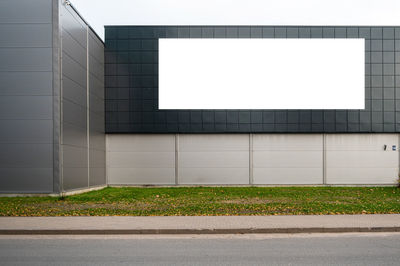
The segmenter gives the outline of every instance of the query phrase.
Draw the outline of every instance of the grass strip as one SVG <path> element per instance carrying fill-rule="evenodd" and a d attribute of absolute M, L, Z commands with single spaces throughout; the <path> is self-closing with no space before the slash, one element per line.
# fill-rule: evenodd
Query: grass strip
<path fill-rule="evenodd" d="M 127 215 L 138 216 L 193 216 L 198 215 L 202 216 L 213 215 L 291 215 L 332 214 L 367 214 L 400 213 L 400 189 L 395 187 L 184 187 L 144 188 L 132 187 L 110 188 L 62 198 L 50 197 L 30 197 L 0 198 L 0 216 L 109 216 L 116 215 L 123 216 Z"/>

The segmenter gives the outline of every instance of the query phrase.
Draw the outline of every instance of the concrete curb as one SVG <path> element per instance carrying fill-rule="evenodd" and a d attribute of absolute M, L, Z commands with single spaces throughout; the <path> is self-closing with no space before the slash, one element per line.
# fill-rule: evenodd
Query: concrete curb
<path fill-rule="evenodd" d="M 318 227 L 320 228 L 313 227 L 311 228 L 248 228 L 226 229 L 64 229 L 57 229 L 19 230 L 12 229 L 8 230 L 0 230 L 0 235 L 129 235 L 127 234 L 136 235 L 144 235 L 181 234 L 286 234 L 309 233 L 335 233 L 384 232 L 400 232 L 400 227 L 334 227 L 330 228 Z"/>

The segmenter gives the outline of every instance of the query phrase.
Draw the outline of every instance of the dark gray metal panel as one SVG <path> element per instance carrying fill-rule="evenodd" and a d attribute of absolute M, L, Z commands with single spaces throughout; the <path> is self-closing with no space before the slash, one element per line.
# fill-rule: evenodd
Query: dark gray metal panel
<path fill-rule="evenodd" d="M 34 193 L 38 192 L 45 193 L 53 192 L 53 109 L 53 85 L 52 16 L 53 0 L 39 0 L 35 1 L 25 0 L 1 0 L 0 5 L 0 193 Z"/>
<path fill-rule="evenodd" d="M 92 74 L 90 74 L 89 81 L 89 87 L 92 88 L 91 93 L 93 94 L 100 99 L 103 99 L 103 101 L 104 101 L 104 80 L 104 75 L 102 80 L 98 79 L 97 77 Z M 103 106 L 104 106 L 104 104 L 103 102 Z"/>
<path fill-rule="evenodd" d="M 90 105 L 90 111 L 96 113 L 101 116 L 104 117 L 104 99 L 97 97 L 98 96 L 90 93 L 89 95 L 90 99 L 89 98 L 90 102 L 89 107 Z M 94 87 L 90 87 L 94 90 L 96 89 Z"/>
<path fill-rule="evenodd" d="M 63 78 L 63 87 L 67 88 L 67 89 L 63 91 L 63 100 L 67 100 L 80 106 L 85 108 L 87 103 L 86 102 L 86 90 L 83 89 L 82 86 L 72 79 L 64 75 Z"/>
<path fill-rule="evenodd" d="M 92 31 L 90 29 L 89 34 L 89 54 L 97 59 L 100 64 L 103 64 L 104 62 L 104 45 Z"/>
<path fill-rule="evenodd" d="M 38 143 L 40 144 L 18 143 L 0 143 L 0 168 L 10 168 L 14 167 L 19 168 L 52 168 L 52 144 L 46 144 Z"/>
<path fill-rule="evenodd" d="M 85 147 L 81 147 L 69 145 L 64 145 L 63 149 L 64 153 L 63 155 L 64 159 L 64 164 L 62 165 L 66 168 L 72 168 L 76 167 L 79 168 L 83 168 L 87 167 L 87 148 Z M 86 182 L 87 180 L 87 173 L 86 175 Z M 64 182 L 66 181 L 65 179 Z"/>
<path fill-rule="evenodd" d="M 105 140 L 104 99 L 104 46 L 93 33 L 89 31 L 89 97 L 89 163 L 90 168 L 89 171 L 89 185 L 92 186 L 102 185 L 106 184 Z"/>
<path fill-rule="evenodd" d="M 98 60 L 102 60 L 90 55 L 89 59 L 90 69 L 90 74 L 94 76 L 97 80 L 103 84 L 104 84 L 104 63 L 102 63 Z M 102 95 L 99 94 L 99 97 L 104 97 L 104 94 Z"/>
<path fill-rule="evenodd" d="M 82 47 L 86 48 L 87 38 L 87 33 L 86 26 L 83 20 L 77 15 L 73 9 L 69 6 L 62 5 L 61 10 L 60 8 L 61 19 L 61 23 L 62 29 L 68 32 Z"/>
<path fill-rule="evenodd" d="M 64 191 L 88 188 L 88 177 L 87 179 L 88 172 L 87 167 L 63 167 L 63 187 Z"/>
<path fill-rule="evenodd" d="M 86 46 L 83 46 L 75 40 L 73 36 L 67 31 L 63 30 L 62 35 L 63 49 L 63 53 L 68 55 L 69 59 L 70 58 L 81 66 L 85 68 L 86 66 Z"/>
<path fill-rule="evenodd" d="M 16 96 L 18 95 L 25 96 L 29 95 L 34 96 L 52 96 L 52 72 L 0 72 L 0 95 Z"/>
<path fill-rule="evenodd" d="M 106 30 L 105 72 L 106 98 L 106 133 L 187 133 L 292 132 L 400 132 L 399 112 L 396 113 L 396 99 L 400 99 L 400 72 L 397 68 L 400 62 L 400 53 L 396 52 L 400 46 L 399 27 L 358 27 L 312 26 L 306 27 L 284 26 L 120 26 L 108 26 Z M 158 110 L 158 38 L 261 38 L 365 38 L 365 110 L 315 110 L 164 110 Z"/>
<path fill-rule="evenodd" d="M 1 120 L 0 143 L 34 143 L 38 144 L 40 143 L 47 144 L 51 144 L 53 141 L 53 132 L 52 134 L 53 126 L 53 122 L 51 119 L 47 120 L 12 120 Z"/>
<path fill-rule="evenodd" d="M 0 0 L 0 23 L 52 23 L 52 0 Z"/>
<path fill-rule="evenodd" d="M 66 76 L 78 84 L 82 87 L 82 91 L 86 91 L 86 62 L 82 65 L 75 61 L 72 57 L 67 54 L 63 52 L 62 66 L 63 66 L 63 76 Z M 64 44 L 63 42 L 63 50 L 64 52 Z"/>
<path fill-rule="evenodd" d="M 52 47 L 52 24 L 0 24 L 0 32 L 2 33 L 0 36 L 0 47 Z"/>
<path fill-rule="evenodd" d="M 60 11 L 62 54 L 62 135 L 63 143 L 62 147 L 63 167 L 63 176 L 62 180 L 63 184 L 63 190 L 79 189 L 88 187 L 88 150 L 87 129 L 88 125 L 87 112 L 87 62 L 86 25 L 70 6 L 60 5 Z"/>
<path fill-rule="evenodd" d="M 53 183 L 48 181 L 53 179 L 53 168 L 8 168 L 0 167 L 0 193 L 48 193 L 53 192 Z"/>
<path fill-rule="evenodd" d="M 63 145 L 63 158 L 64 162 L 63 167 L 63 186 L 64 190 L 67 190 L 88 187 L 88 169 L 87 165 L 88 151 L 86 147 L 79 147 L 67 145 Z"/>
<path fill-rule="evenodd" d="M 0 119 L 37 119 L 44 120 L 42 119 L 52 120 L 52 96 L 2 96 L 0 99 Z"/>
<path fill-rule="evenodd" d="M 87 133 L 86 129 L 64 121 L 63 126 L 63 143 L 64 145 L 68 145 L 80 147 L 87 147 L 87 138 L 86 133 Z"/>
<path fill-rule="evenodd" d="M 90 149 L 90 175 L 89 184 L 90 186 L 94 186 L 105 185 L 106 183 L 106 178 L 105 157 L 105 152 L 104 150 L 100 150 Z"/>
<path fill-rule="evenodd" d="M 69 123 L 82 128 L 86 130 L 87 126 L 87 117 L 86 106 L 83 107 L 67 100 L 63 100 L 63 122 Z M 86 132 L 85 135 L 86 137 Z"/>
<path fill-rule="evenodd" d="M 52 49 L 50 48 L 0 48 L 0 62 L 2 62 L 0 65 L 0 71 L 52 71 Z"/>
<path fill-rule="evenodd" d="M 104 139 L 104 133 L 102 133 L 102 131 L 104 132 L 104 125 L 102 128 L 98 126 L 94 126 L 89 130 L 91 130 L 90 137 L 90 149 L 105 150 Z"/>

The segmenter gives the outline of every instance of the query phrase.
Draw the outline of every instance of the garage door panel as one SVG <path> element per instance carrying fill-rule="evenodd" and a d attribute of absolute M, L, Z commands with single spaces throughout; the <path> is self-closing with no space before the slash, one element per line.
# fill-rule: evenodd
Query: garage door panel
<path fill-rule="evenodd" d="M 248 168 L 213 168 L 181 168 L 179 171 L 179 183 L 182 184 L 236 184 L 249 184 L 249 172 Z"/>
<path fill-rule="evenodd" d="M 398 136 L 395 134 L 327 134 L 326 137 L 326 151 L 341 151 L 339 150 L 347 151 L 383 151 L 383 145 L 396 145 L 398 142 Z"/>
<path fill-rule="evenodd" d="M 254 168 L 254 184 L 272 184 L 276 185 L 285 184 L 323 184 L 322 172 L 322 168 L 298 168 L 295 167 L 291 168 Z"/>
<path fill-rule="evenodd" d="M 183 168 L 188 168 L 192 167 L 203 168 L 211 167 L 216 168 L 220 167 L 221 168 L 234 167 L 232 168 L 241 167 L 249 167 L 249 152 L 237 152 L 183 152 L 179 153 L 179 166 Z"/>
<path fill-rule="evenodd" d="M 152 167 L 156 168 L 169 167 L 174 167 L 175 163 L 175 153 L 171 152 L 110 152 L 108 155 L 109 165 L 112 167 L 129 168 L 133 167 L 142 168 Z"/>
<path fill-rule="evenodd" d="M 327 184 L 395 184 L 398 173 L 398 165 L 399 155 L 398 151 L 392 151 L 392 145 L 398 145 L 398 134 L 329 134 L 326 138 L 326 176 Z M 384 151 L 384 145 L 387 145 L 388 149 Z"/>
<path fill-rule="evenodd" d="M 318 151 L 258 151 L 254 152 L 253 159 L 253 165 L 255 168 L 260 167 L 268 168 L 269 167 L 297 167 L 301 168 L 316 167 L 322 167 L 322 152 Z"/>
<path fill-rule="evenodd" d="M 390 151 L 386 152 L 376 151 L 328 151 L 327 154 L 327 168 L 332 168 L 340 167 L 347 168 L 382 168 L 395 166 L 397 163 L 397 154 Z"/>
<path fill-rule="evenodd" d="M 322 135 L 310 134 L 298 134 L 294 135 L 280 134 L 253 134 L 253 150 L 256 151 L 302 151 L 306 150 L 311 151 L 318 151 L 322 150 L 322 142 L 323 140 Z"/>
<path fill-rule="evenodd" d="M 356 184 L 393 184 L 397 181 L 398 169 L 396 168 L 327 168 L 327 184 L 345 184 L 349 185 Z"/>
<path fill-rule="evenodd" d="M 125 151 L 148 152 L 155 151 L 153 152 L 171 151 L 175 150 L 175 135 L 151 135 L 153 134 L 145 135 L 125 135 L 117 134 L 115 135 L 107 135 L 108 149 L 110 152 L 115 151 Z"/>
<path fill-rule="evenodd" d="M 196 151 L 194 152 L 209 151 L 249 151 L 249 137 L 247 134 L 239 135 L 230 135 L 224 134 L 216 135 L 218 134 L 195 135 L 192 134 L 188 135 L 179 135 L 179 150 L 183 152 Z"/>
<path fill-rule="evenodd" d="M 108 170 L 108 174 L 109 184 L 120 185 L 159 185 L 171 185 L 175 183 L 175 168 L 114 168 L 110 167 Z"/>

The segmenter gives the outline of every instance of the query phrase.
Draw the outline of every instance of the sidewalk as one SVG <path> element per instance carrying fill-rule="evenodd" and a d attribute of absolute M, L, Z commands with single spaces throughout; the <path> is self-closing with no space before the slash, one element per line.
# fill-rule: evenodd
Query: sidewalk
<path fill-rule="evenodd" d="M 263 216 L 192 216 L 134 217 L 117 216 L 109 217 L 0 217 L 0 234 L 124 234 L 224 234 L 263 233 L 311 233 L 316 232 L 320 233 L 327 232 L 400 232 L 400 214 L 386 214 L 382 215 L 339 215 Z"/>

